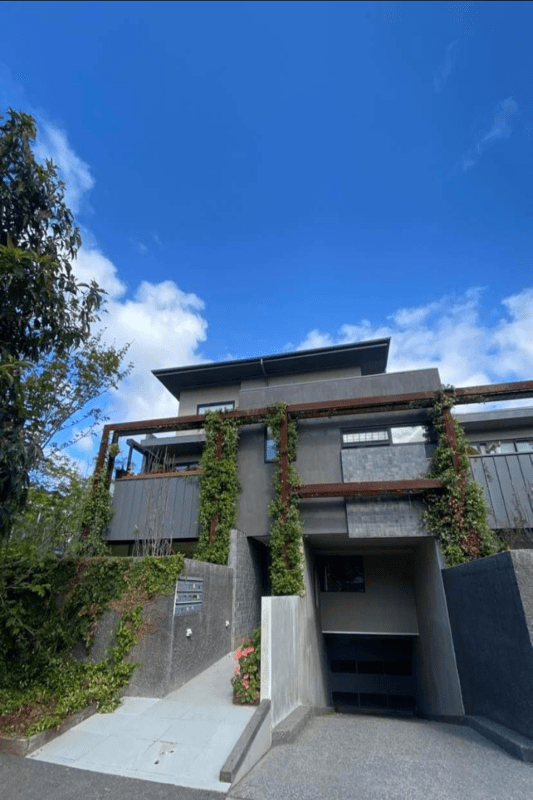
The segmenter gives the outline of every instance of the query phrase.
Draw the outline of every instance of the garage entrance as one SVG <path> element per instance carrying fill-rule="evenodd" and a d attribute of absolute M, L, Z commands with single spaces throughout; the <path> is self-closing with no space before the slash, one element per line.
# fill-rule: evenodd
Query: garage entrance
<path fill-rule="evenodd" d="M 333 705 L 341 711 L 386 709 L 391 712 L 413 714 L 416 706 L 416 683 L 413 659 L 413 637 L 387 637 L 346 634 L 324 634 L 329 674 L 329 680 Z"/>

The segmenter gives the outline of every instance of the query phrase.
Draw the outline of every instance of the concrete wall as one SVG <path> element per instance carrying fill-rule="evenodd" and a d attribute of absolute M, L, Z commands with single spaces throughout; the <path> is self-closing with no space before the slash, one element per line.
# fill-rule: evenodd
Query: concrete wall
<path fill-rule="evenodd" d="M 200 387 L 182 390 L 180 394 L 179 405 L 179 417 L 197 415 L 197 408 L 198 404 L 213 403 L 235 401 L 235 407 L 239 407 L 239 395 L 240 383 L 223 386 L 207 387 Z"/>
<path fill-rule="evenodd" d="M 145 607 L 143 618 L 152 629 L 131 653 L 130 659 L 141 663 L 135 671 L 126 694 L 134 696 L 162 697 L 181 686 L 231 651 L 233 584 L 233 570 L 227 567 L 185 559 L 185 576 L 204 578 L 204 597 L 203 608 L 200 613 L 174 617 L 174 595 L 159 597 L 156 602 Z M 192 636 L 188 638 L 186 634 L 187 627 L 192 630 Z"/>
<path fill-rule="evenodd" d="M 326 370 L 322 370 L 273 376 L 270 375 L 266 378 L 259 378 L 243 380 L 241 384 L 241 391 L 247 391 L 252 389 L 277 386 L 283 386 L 298 383 L 310 383 L 319 381 L 359 376 L 362 368 L 355 366 Z"/>
<path fill-rule="evenodd" d="M 390 555 L 364 555 L 365 592 L 357 593 L 348 593 L 322 592 L 320 597 L 322 632 L 376 633 L 389 634 L 418 634 L 416 605 L 413 588 L 413 574 L 411 556 L 407 554 L 392 554 Z"/>
<path fill-rule="evenodd" d="M 437 542 L 433 537 L 427 537 L 416 546 L 414 561 L 414 584 L 419 632 L 419 636 L 415 643 L 415 665 L 417 680 L 417 707 L 420 714 L 438 717 L 463 717 L 464 709 L 445 592 L 442 579 L 440 555 Z"/>
<path fill-rule="evenodd" d="M 183 539 L 198 537 L 198 477 L 173 475 L 162 477 L 150 476 L 130 478 L 116 481 L 113 496 L 113 516 L 107 536 L 108 541 L 133 541 L 137 535 L 141 538 L 153 538 L 157 534 L 158 538 Z"/>
<path fill-rule="evenodd" d="M 259 387 L 255 389 L 241 390 L 239 397 L 240 408 L 259 408 L 280 401 L 291 403 L 312 402 L 326 400 L 346 399 L 358 397 L 381 396 L 387 394 L 396 394 L 417 391 L 437 391 L 442 388 L 437 368 L 422 370 L 365 376 L 340 378 L 332 378 L 330 373 L 324 373 L 324 379 L 317 378 L 317 373 L 313 374 L 313 380 L 304 382 Z"/>
<path fill-rule="evenodd" d="M 527 737 L 533 738 L 533 551 L 517 549 L 444 570 L 443 577 L 465 706 L 467 714 L 483 716 L 514 730 Z"/>
<path fill-rule="evenodd" d="M 234 613 L 233 622 L 232 639 L 234 646 L 244 639 L 248 638 L 254 628 L 261 623 L 261 598 L 263 590 L 266 568 L 266 551 L 261 553 L 261 545 L 253 540 L 247 538 L 240 530 L 232 530 L 231 534 L 228 566 L 234 570 L 234 581 L 233 604 Z"/>
<path fill-rule="evenodd" d="M 323 707 L 328 705 L 329 693 L 325 677 L 327 673 L 323 642 L 319 628 L 310 555 L 306 553 L 306 581 L 307 591 L 305 596 L 267 597 L 262 598 L 262 628 L 261 699 L 271 699 L 271 724 L 274 728 L 299 705 Z"/>

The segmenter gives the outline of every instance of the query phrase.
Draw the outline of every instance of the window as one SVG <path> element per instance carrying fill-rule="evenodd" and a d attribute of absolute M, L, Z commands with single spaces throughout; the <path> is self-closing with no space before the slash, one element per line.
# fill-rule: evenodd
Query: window
<path fill-rule="evenodd" d="M 276 445 L 276 441 L 273 437 L 271 429 L 267 427 L 265 431 L 264 457 L 265 463 L 272 463 L 276 461 L 277 453 Z"/>
<path fill-rule="evenodd" d="M 344 446 L 356 445 L 381 444 L 390 444 L 389 432 L 386 428 L 385 430 L 374 430 L 350 432 L 343 432 L 342 437 L 342 442 Z"/>
<path fill-rule="evenodd" d="M 235 401 L 223 401 L 225 402 L 220 402 L 201 404 L 197 405 L 197 415 L 203 415 L 210 411 L 214 412 L 217 411 L 227 411 L 235 409 Z"/>
<path fill-rule="evenodd" d="M 525 440 L 492 441 L 481 443 L 471 443 L 469 447 L 469 455 L 477 456 L 486 455 L 503 455 L 519 453 L 533 453 L 533 439 Z"/>
<path fill-rule="evenodd" d="M 349 431 L 342 432 L 342 447 L 374 446 L 375 445 L 394 445 L 420 443 L 428 443 L 429 439 L 427 426 L 421 425 L 415 426 L 407 426 L 376 429 Z"/>
<path fill-rule="evenodd" d="M 363 560 L 362 556 L 324 556 L 318 560 L 317 564 L 319 573 L 321 587 L 321 591 L 326 592 L 365 592 L 365 583 L 363 567 Z"/>

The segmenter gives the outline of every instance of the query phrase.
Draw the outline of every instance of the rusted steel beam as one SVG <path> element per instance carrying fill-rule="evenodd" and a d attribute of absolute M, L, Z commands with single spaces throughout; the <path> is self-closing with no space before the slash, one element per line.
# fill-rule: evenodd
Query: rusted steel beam
<path fill-rule="evenodd" d="M 105 458 L 108 446 L 109 435 L 111 430 L 113 429 L 113 426 L 106 424 L 103 429 L 100 446 L 96 463 L 95 470 L 96 475 L 103 469 L 105 462 Z"/>
<path fill-rule="evenodd" d="M 161 432 L 177 430 L 197 429 L 203 427 L 205 423 L 205 415 L 193 415 L 189 416 L 145 420 L 112 424 L 110 427 L 114 430 L 118 431 L 120 436 L 138 433 L 151 432 Z M 267 407 L 262 409 L 242 410 L 239 409 L 223 413 L 223 418 L 231 418 L 239 420 L 249 420 L 251 424 L 255 422 L 259 422 L 266 418 L 268 411 Z"/>
<path fill-rule="evenodd" d="M 287 408 L 289 415 L 298 418 L 314 418 L 350 414 L 374 413 L 422 408 L 431 409 L 437 392 L 425 391 L 394 395 L 376 396 L 290 405 Z M 500 401 L 533 397 L 533 380 L 520 382 L 485 385 L 443 390 L 444 394 L 455 397 L 457 404 L 477 403 L 482 399 L 488 401 Z M 192 416 L 157 419 L 111 424 L 105 426 L 104 430 L 117 432 L 120 437 L 137 433 L 161 432 L 202 428 L 205 421 L 205 415 L 192 415 Z M 266 407 L 252 410 L 238 409 L 224 413 L 223 417 L 239 420 L 244 424 L 252 424 L 264 421 L 270 410 Z"/>
<path fill-rule="evenodd" d="M 392 395 L 374 396 L 331 401 L 288 405 L 288 411 L 291 416 L 303 418 L 374 412 L 382 412 L 423 408 L 431 408 L 438 392 L 429 391 Z M 482 400 L 499 401 L 533 397 L 533 380 L 521 382 L 446 389 L 441 392 L 448 396 L 455 397 L 457 404 L 467 404 L 481 402 Z"/>
<path fill-rule="evenodd" d="M 355 483 L 319 484 L 302 485 L 294 489 L 301 499 L 320 498 L 325 498 L 396 496 L 415 494 L 419 494 L 429 491 L 439 490 L 443 488 L 441 481 L 432 479 L 414 479 L 416 480 L 359 482 Z"/>
<path fill-rule="evenodd" d="M 473 403 L 480 402 L 480 398 L 486 401 L 504 401 L 518 399 L 524 399 L 533 397 L 533 381 L 523 381 L 468 387 L 459 387 L 452 390 L 446 390 L 444 393 L 455 397 L 458 404 Z"/>
<path fill-rule="evenodd" d="M 288 417 L 285 411 L 280 428 L 280 467 L 281 501 L 283 506 L 287 507 L 290 495 L 289 468 L 288 443 Z"/>
<path fill-rule="evenodd" d="M 461 476 L 463 471 L 461 468 L 460 458 L 458 452 L 456 434 L 453 420 L 451 412 L 449 408 L 444 408 L 442 412 L 445 432 L 448 443 L 452 453 L 452 462 L 457 475 Z"/>

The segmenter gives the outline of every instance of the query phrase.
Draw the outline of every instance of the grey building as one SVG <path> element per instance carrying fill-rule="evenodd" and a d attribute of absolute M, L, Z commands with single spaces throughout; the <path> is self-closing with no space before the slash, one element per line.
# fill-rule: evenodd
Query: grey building
<path fill-rule="evenodd" d="M 425 478 L 435 445 L 428 403 L 407 402 L 407 397 L 430 398 L 443 389 L 437 369 L 386 373 L 389 339 L 384 339 L 315 350 L 155 371 L 155 375 L 179 403 L 176 419 L 107 427 L 126 442 L 127 455 L 114 484 L 114 515 L 107 539 L 117 554 L 131 553 L 141 541 L 163 539 L 190 554 L 198 536 L 198 467 L 205 436 L 198 418 L 209 410 L 260 410 L 282 400 L 293 408 L 312 408 L 299 419 L 296 467 L 304 486 L 400 482 L 411 482 L 409 492 L 392 495 L 329 492 L 303 494 L 300 510 L 303 523 L 306 590 L 318 635 L 318 652 L 327 701 L 341 707 L 380 708 L 446 718 L 463 717 L 464 707 L 442 573 L 443 565 L 437 541 L 423 528 L 423 498 L 412 487 Z M 458 414 L 471 443 L 471 471 L 484 487 L 491 511 L 491 526 L 506 534 L 511 544 L 530 547 L 533 542 L 533 408 Z M 246 634 L 259 621 L 261 596 L 268 595 L 269 502 L 273 496 L 274 452 L 264 421 L 245 425 L 239 434 L 238 461 L 241 489 L 230 557 L 236 576 L 235 608 L 236 634 Z M 330 417 L 323 408 L 318 417 L 310 412 L 329 404 L 333 411 Z"/>

